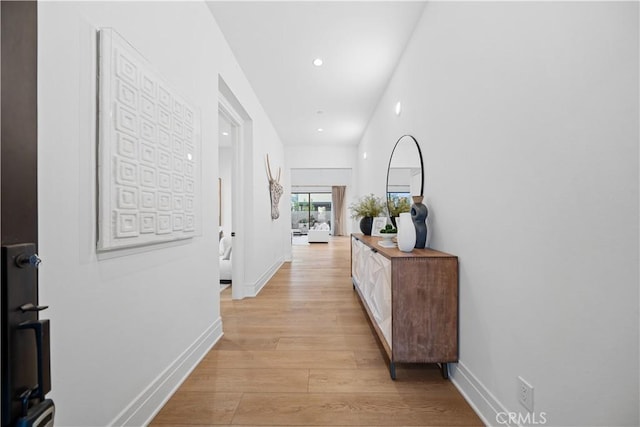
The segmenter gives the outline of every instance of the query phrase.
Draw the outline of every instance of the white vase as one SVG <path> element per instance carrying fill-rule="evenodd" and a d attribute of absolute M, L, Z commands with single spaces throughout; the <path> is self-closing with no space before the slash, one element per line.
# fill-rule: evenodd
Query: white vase
<path fill-rule="evenodd" d="M 416 241 L 416 231 L 411 216 L 410 212 L 400 213 L 398 228 L 397 241 L 399 250 L 405 252 L 411 252 L 414 248 Z"/>

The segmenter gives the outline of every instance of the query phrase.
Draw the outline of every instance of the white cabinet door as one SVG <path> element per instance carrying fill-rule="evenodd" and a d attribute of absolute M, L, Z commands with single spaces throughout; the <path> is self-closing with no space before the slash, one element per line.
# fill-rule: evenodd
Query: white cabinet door
<path fill-rule="evenodd" d="M 389 346 L 391 346 L 391 261 L 374 251 L 363 243 L 352 237 L 352 277 L 372 315 L 374 321 L 380 329 Z"/>
<path fill-rule="evenodd" d="M 368 267 L 369 275 L 365 298 L 376 323 L 381 330 L 390 348 L 392 343 L 391 326 L 391 261 L 384 257 L 378 254 L 372 254 Z"/>
<path fill-rule="evenodd" d="M 352 264 L 351 268 L 352 270 L 351 275 L 358 287 L 361 282 L 362 261 L 361 257 L 361 253 L 363 249 L 363 244 L 354 238 L 352 238 Z"/>
<path fill-rule="evenodd" d="M 367 269 L 368 249 L 363 243 L 356 239 L 352 237 L 352 275 L 358 288 L 362 288 L 363 285 L 366 280 L 367 273 Z"/>
<path fill-rule="evenodd" d="M 366 287 L 366 284 L 368 280 L 369 270 L 369 262 L 372 252 L 366 245 L 354 238 L 352 238 L 353 261 L 352 272 L 353 277 L 355 278 L 356 286 L 363 292 Z"/>
<path fill-rule="evenodd" d="M 365 267 L 363 281 L 362 292 L 368 304 L 371 298 L 371 295 L 373 291 L 374 273 L 376 264 L 375 260 L 376 254 L 370 248 L 365 246 L 364 249 Z"/>

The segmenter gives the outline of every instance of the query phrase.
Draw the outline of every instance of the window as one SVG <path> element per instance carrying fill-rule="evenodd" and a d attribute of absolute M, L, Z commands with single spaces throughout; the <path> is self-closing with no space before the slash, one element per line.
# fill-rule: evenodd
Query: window
<path fill-rule="evenodd" d="M 291 193 L 291 229 L 297 234 L 307 234 L 307 231 L 322 224 L 327 224 L 331 229 L 331 220 L 332 210 L 331 193 Z"/>

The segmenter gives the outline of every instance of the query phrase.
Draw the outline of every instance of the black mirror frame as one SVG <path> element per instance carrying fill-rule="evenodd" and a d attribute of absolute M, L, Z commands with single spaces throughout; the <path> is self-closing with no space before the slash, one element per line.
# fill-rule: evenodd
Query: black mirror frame
<path fill-rule="evenodd" d="M 390 210 L 391 212 L 389 201 L 389 176 L 390 168 L 394 153 L 398 145 L 402 140 L 403 138 L 407 137 L 411 138 L 414 142 L 418 151 L 420 163 L 421 173 L 421 183 L 420 196 L 423 196 L 424 184 L 424 169 L 423 158 L 420 146 L 416 138 L 409 134 L 405 134 L 400 137 L 396 142 L 390 156 L 389 161 L 387 172 L 385 194 L 386 192 L 387 215 L 390 219 Z"/>

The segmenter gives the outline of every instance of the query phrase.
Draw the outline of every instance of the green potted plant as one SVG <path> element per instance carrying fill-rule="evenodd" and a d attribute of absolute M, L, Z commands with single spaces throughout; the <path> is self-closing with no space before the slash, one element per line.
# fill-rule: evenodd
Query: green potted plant
<path fill-rule="evenodd" d="M 397 236 L 397 228 L 396 228 L 391 224 L 387 224 L 384 228 L 379 231 L 382 238 L 382 239 L 388 241 L 386 242 L 391 242 L 392 238 Z"/>
<path fill-rule="evenodd" d="M 377 217 L 384 213 L 386 209 L 385 205 L 382 199 L 373 194 L 369 194 L 360 198 L 355 202 L 351 203 L 349 207 L 352 213 L 351 217 L 354 219 L 360 219 L 360 228 L 363 234 L 367 235 L 371 235 L 371 231 L 373 222 L 373 218 Z"/>
<path fill-rule="evenodd" d="M 396 196 L 389 199 L 388 204 L 389 214 L 391 222 L 395 226 L 397 225 L 396 220 L 400 213 L 406 212 L 410 212 L 411 204 L 408 197 L 400 197 Z"/>

